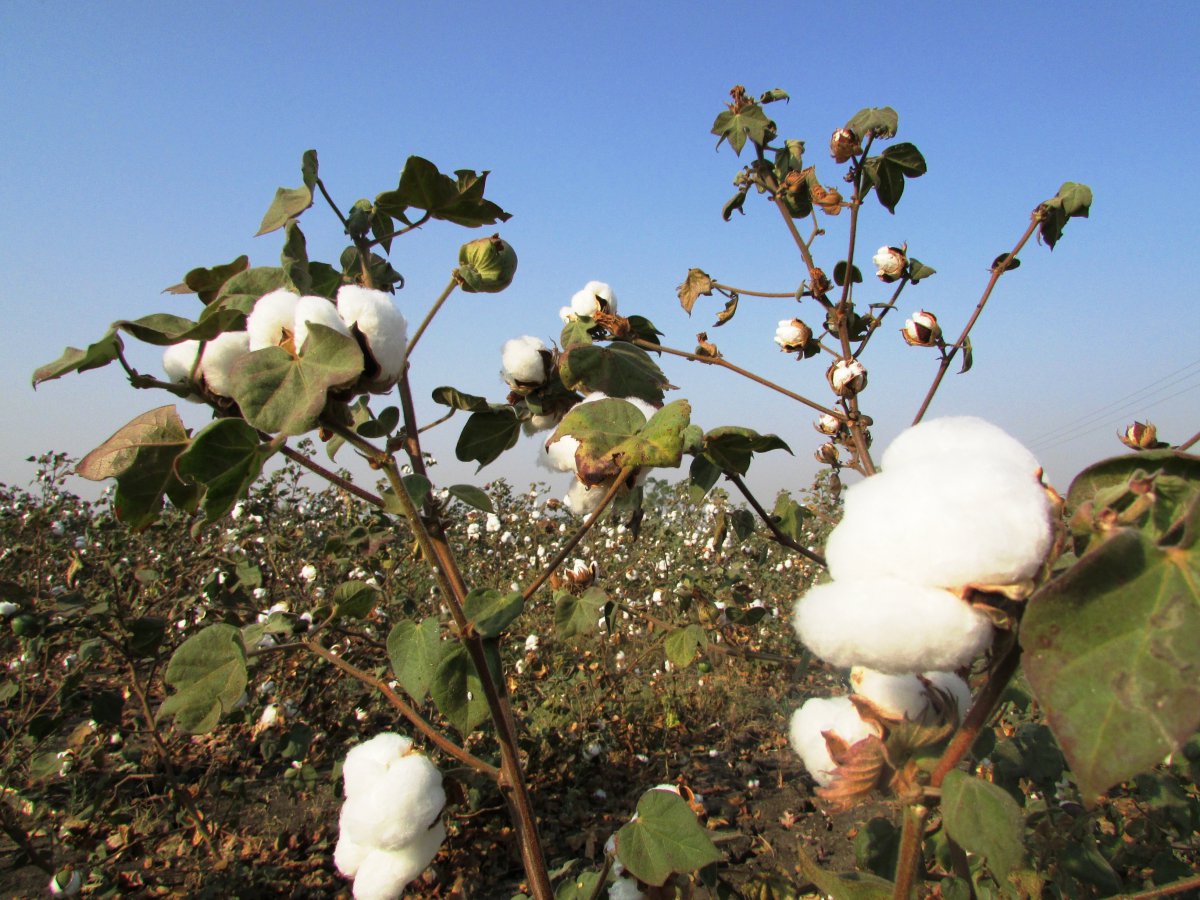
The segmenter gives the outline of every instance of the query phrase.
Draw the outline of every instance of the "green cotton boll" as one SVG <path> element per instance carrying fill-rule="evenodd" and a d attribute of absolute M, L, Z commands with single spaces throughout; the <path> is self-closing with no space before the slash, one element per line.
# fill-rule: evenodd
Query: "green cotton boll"
<path fill-rule="evenodd" d="M 463 290 L 467 292 L 497 293 L 511 285 L 517 266 L 517 257 L 512 247 L 496 234 L 491 236 L 466 243 L 460 248 L 459 257 L 460 266 L 455 271 L 455 276 Z"/>

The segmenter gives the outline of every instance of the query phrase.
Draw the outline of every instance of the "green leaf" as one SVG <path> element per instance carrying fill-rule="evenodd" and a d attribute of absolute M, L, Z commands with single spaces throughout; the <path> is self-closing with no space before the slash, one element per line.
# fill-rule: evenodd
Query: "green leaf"
<path fill-rule="evenodd" d="M 456 445 L 456 458 L 461 461 L 477 461 L 480 468 L 490 463 L 516 444 L 520 434 L 520 422 L 512 407 L 502 406 L 473 412 L 465 424 Z"/>
<path fill-rule="evenodd" d="M 379 438 L 386 437 L 392 433 L 399 424 L 400 414 L 399 407 L 389 406 L 382 410 L 377 417 L 366 420 L 355 429 L 358 434 L 367 438 Z"/>
<path fill-rule="evenodd" d="M 342 583 L 335 589 L 332 600 L 337 615 L 355 619 L 364 619 L 371 613 L 378 601 L 380 591 L 377 588 L 365 582 L 356 580 L 351 580 Z"/>
<path fill-rule="evenodd" d="M 305 238 L 295 220 L 289 220 L 285 226 L 285 242 L 281 252 L 281 263 L 291 285 L 301 295 L 310 294 L 313 279 L 310 273 Z"/>
<path fill-rule="evenodd" d="M 565 351 L 580 346 L 589 346 L 594 344 L 590 331 L 594 326 L 590 318 L 581 318 L 575 317 L 565 324 L 560 334 L 560 344 Z"/>
<path fill-rule="evenodd" d="M 565 591 L 558 591 L 555 596 L 555 625 L 558 635 L 565 639 L 590 633 L 597 628 L 600 615 L 608 600 L 607 596 L 601 588 L 592 585 L 581 595 L 577 597 Z"/>
<path fill-rule="evenodd" d="M 485 638 L 495 638 L 500 636 L 505 628 L 521 613 L 525 600 L 520 592 L 511 592 L 503 595 L 496 589 L 478 588 L 471 591 L 464 599 L 464 613 L 479 634 Z"/>
<path fill-rule="evenodd" d="M 31 378 L 34 389 L 43 382 L 56 379 L 73 371 L 81 372 L 102 367 L 119 358 L 123 345 L 120 337 L 115 331 L 111 330 L 100 339 L 83 350 L 68 346 L 60 358 L 36 370 Z"/>
<path fill-rule="evenodd" d="M 1179 674 L 1200 670 L 1200 546 L 1159 545 L 1134 528 L 1119 528 L 1031 598 L 1020 631 L 1025 671 L 1084 796 L 1092 800 L 1112 785 L 1148 769 L 1200 729 L 1200 681 Z"/>
<path fill-rule="evenodd" d="M 870 134 L 878 138 L 887 139 L 895 136 L 898 129 L 898 113 L 891 107 L 863 108 L 845 124 L 853 133 L 861 139 L 866 137 Z"/>
<path fill-rule="evenodd" d="M 1039 206 L 1038 211 L 1040 222 L 1040 238 L 1052 249 L 1061 237 L 1063 230 L 1068 219 L 1074 217 L 1088 217 L 1093 194 L 1088 186 L 1067 181 L 1060 188 L 1055 197 Z"/>
<path fill-rule="evenodd" d="M 180 476 L 196 481 L 206 487 L 201 501 L 207 523 L 211 523 L 224 516 L 240 498 L 246 495 L 251 485 L 261 473 L 263 465 L 273 452 L 272 447 L 260 443 L 256 430 L 241 419 L 225 418 L 211 423 L 198 433 L 184 451 L 178 456 L 176 467 Z"/>
<path fill-rule="evenodd" d="M 962 361 L 959 374 L 963 374 L 970 370 L 973 364 L 973 352 L 971 340 L 969 336 L 964 338 L 961 349 L 962 357 Z"/>
<path fill-rule="evenodd" d="M 226 624 L 217 624 L 206 628 L 184 641 L 174 653 L 164 675 L 164 683 L 175 691 L 161 706 L 159 715 L 174 715 L 177 728 L 192 734 L 203 734 L 213 730 L 222 715 L 230 710 L 242 695 L 247 683 L 246 653 L 237 627 Z"/>
<path fill-rule="evenodd" d="M 476 227 L 507 220 L 512 217 L 497 205 L 483 198 L 484 189 L 488 172 L 476 173 L 470 170 L 457 170 L 455 180 L 441 173 L 432 162 L 417 156 L 410 156 L 402 171 L 397 189 L 377 195 L 375 206 L 378 211 L 399 218 L 409 207 L 428 211 L 432 217 L 452 222 L 467 227 Z"/>
<path fill-rule="evenodd" d="M 291 435 L 302 434 L 315 428 L 330 389 L 350 385 L 361 375 L 364 366 L 362 353 L 355 339 L 322 325 L 311 322 L 302 355 L 296 356 L 279 347 L 270 347 L 252 352 L 238 363 L 233 372 L 233 396 L 247 422 L 261 431 Z"/>
<path fill-rule="evenodd" d="M 905 177 L 910 178 L 919 177 L 927 172 L 927 164 L 923 156 L 914 144 L 903 142 L 886 148 L 881 155 L 883 159 L 887 161 L 890 166 L 902 172 Z"/>
<path fill-rule="evenodd" d="M 209 341 L 226 331 L 238 330 L 243 327 L 245 316 L 241 311 L 229 308 L 219 308 L 208 312 L 199 323 L 185 318 L 169 314 L 153 314 L 134 320 L 120 320 L 112 324 L 112 328 L 122 330 L 142 341 L 157 346 L 167 346 L 187 340 Z"/>
<path fill-rule="evenodd" d="M 248 256 L 242 255 L 230 263 L 209 268 L 194 268 L 185 275 L 183 282 L 164 289 L 164 293 L 179 294 L 195 293 L 205 305 L 209 304 L 217 295 L 223 284 L 230 278 L 248 268 L 249 264 Z"/>
<path fill-rule="evenodd" d="M 600 872 L 585 871 L 576 876 L 568 877 L 558 884 L 555 890 L 555 900 L 590 900 L 594 897 L 598 896 L 597 891 L 600 881 Z"/>
<path fill-rule="evenodd" d="M 290 288 L 290 283 L 286 273 L 282 267 L 255 267 L 236 274 L 223 284 L 215 300 L 207 306 L 201 317 L 201 321 L 223 309 L 236 309 L 247 315 L 252 309 L 257 299 L 270 292 L 280 288 Z"/>
<path fill-rule="evenodd" d="M 727 222 L 731 220 L 732 214 L 736 211 L 744 215 L 744 209 L 743 209 L 747 194 L 746 190 L 740 190 L 723 205 L 721 215 L 723 220 Z"/>
<path fill-rule="evenodd" d="M 479 488 L 468 484 L 458 484 L 448 487 L 450 495 L 471 507 L 486 512 L 494 512 L 494 507 L 487 493 Z"/>
<path fill-rule="evenodd" d="M 699 502 L 716 483 L 722 473 L 721 469 L 703 455 L 697 455 L 693 459 L 689 469 L 690 492 L 694 502 Z"/>
<path fill-rule="evenodd" d="M 853 840 L 856 864 L 861 869 L 868 870 L 881 877 L 885 877 L 895 871 L 901 835 L 899 829 L 886 818 L 874 817 L 863 826 Z"/>
<path fill-rule="evenodd" d="M 452 645 L 441 641 L 438 620 L 434 617 L 428 617 L 419 624 L 409 621 L 402 621 L 392 628 L 386 642 L 388 655 L 393 671 L 401 685 L 413 700 L 419 703 L 425 699 L 442 658 Z"/>
<path fill-rule="evenodd" d="M 747 138 L 761 146 L 769 142 L 775 135 L 775 125 L 766 115 L 758 104 L 751 102 L 736 112 L 730 109 L 723 110 L 717 117 L 710 132 L 718 137 L 717 148 L 727 139 L 737 155 L 739 156 Z"/>
<path fill-rule="evenodd" d="M 664 648 L 667 659 L 676 667 L 682 669 L 689 665 L 695 657 L 697 653 L 707 645 L 707 637 L 703 629 L 698 624 L 690 624 L 684 627 L 673 630 L 667 636 L 664 642 Z"/>
<path fill-rule="evenodd" d="M 936 274 L 936 269 L 923 263 L 919 260 L 910 256 L 908 264 L 909 280 L 913 285 L 924 279 Z"/>
<path fill-rule="evenodd" d="M 708 431 L 704 437 L 704 455 L 717 467 L 722 471 L 745 475 L 749 469 L 754 453 L 761 453 L 779 449 L 792 452 L 786 443 L 774 434 L 762 435 L 752 429 L 735 426 L 723 426 Z"/>
<path fill-rule="evenodd" d="M 114 507 L 117 518 L 135 529 L 143 528 L 156 520 L 165 494 L 181 509 L 193 509 L 198 496 L 198 489 L 186 486 L 176 475 L 175 460 L 189 445 L 187 431 L 172 404 L 144 413 L 128 423 L 80 461 L 75 471 L 82 477 L 97 481 L 112 477 L 118 481 Z"/>
<path fill-rule="evenodd" d="M 1000 787 L 957 770 L 947 774 L 942 786 L 941 809 L 945 826 L 950 837 L 967 851 L 986 857 L 988 868 L 1001 884 L 1007 883 L 1008 875 L 1021 867 L 1025 856 L 1023 841 L 1024 818 L 1021 809 L 1009 794 Z"/>
<path fill-rule="evenodd" d="M 776 88 L 764 92 L 759 98 L 759 103 L 764 104 L 778 101 L 780 100 L 789 101 L 790 97 L 784 89 Z"/>
<path fill-rule="evenodd" d="M 620 472 L 626 459 L 620 455 L 619 448 L 626 446 L 647 422 L 642 412 L 632 404 L 624 400 L 609 398 L 589 403 L 576 405 L 564 418 L 548 441 L 547 446 L 569 435 L 580 443 L 575 453 L 576 471 L 581 480 L 590 485 L 599 485 Z M 637 465 L 636 461 L 630 460 L 630 464 Z"/>
<path fill-rule="evenodd" d="M 432 399 L 439 404 L 448 406 L 454 409 L 472 412 L 479 412 L 491 409 L 491 404 L 483 397 L 463 393 L 455 388 L 447 386 L 443 386 L 434 389 L 432 393 Z"/>
<path fill-rule="evenodd" d="M 629 872 L 641 881 L 652 886 L 662 886 L 673 873 L 689 873 L 721 859 L 721 855 L 687 803 L 676 793 L 654 789 L 642 795 L 637 806 L 637 817 L 619 830 L 616 836 L 617 857 Z"/>
<path fill-rule="evenodd" d="M 298 216 L 313 205 L 313 195 L 311 189 L 306 186 L 295 188 L 278 188 L 274 198 L 260 225 L 259 229 L 255 236 L 260 236 L 285 226 L 288 221 Z"/>
<path fill-rule="evenodd" d="M 844 260 L 837 262 L 834 268 L 834 280 L 836 285 L 841 286 L 845 285 L 847 272 L 847 261 Z M 863 279 L 861 271 L 857 266 L 851 266 L 852 271 L 851 278 L 854 283 L 861 283 Z"/>
<path fill-rule="evenodd" d="M 429 686 L 430 695 L 442 715 L 464 736 L 470 733 L 489 716 L 489 711 L 481 680 L 465 646 L 456 642 L 443 656 Z M 498 671 L 498 660 L 494 642 L 488 641 L 484 646 L 489 655 L 489 666 L 495 668 L 494 677 Z"/>
<path fill-rule="evenodd" d="M 128 645 L 130 653 L 135 657 L 150 658 L 156 656 L 164 638 L 167 624 L 164 618 L 153 616 L 143 616 L 134 619 L 128 623 L 129 636 Z"/>
<path fill-rule="evenodd" d="M 578 390 L 584 393 L 600 391 L 613 398 L 636 397 L 655 405 L 661 404 L 664 398 L 664 389 L 670 386 L 664 374 L 646 351 L 624 341 L 605 346 L 593 344 L 573 347 L 561 355 L 559 365 L 563 384 L 570 390 Z"/>
<path fill-rule="evenodd" d="M 784 534 L 792 540 L 803 545 L 808 541 L 804 534 L 806 520 L 812 517 L 811 512 L 793 499 L 786 493 L 781 492 L 778 496 L 772 514 L 772 518 L 777 528 Z"/>

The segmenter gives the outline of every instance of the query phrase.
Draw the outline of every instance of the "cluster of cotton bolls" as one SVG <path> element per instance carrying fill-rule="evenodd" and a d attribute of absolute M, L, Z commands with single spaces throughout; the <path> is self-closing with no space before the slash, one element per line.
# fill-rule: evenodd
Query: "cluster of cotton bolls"
<path fill-rule="evenodd" d="M 1053 546 L 1056 506 L 1041 480 L 1039 463 L 1025 447 L 996 426 L 975 417 L 951 417 L 925 422 L 902 433 L 881 456 L 882 473 L 846 490 L 843 518 L 827 540 L 826 560 L 832 581 L 813 587 L 797 603 L 792 622 L 801 641 L 815 654 L 835 666 L 852 667 L 852 687 L 884 716 L 896 720 L 925 718 L 933 702 L 932 688 L 955 699 L 960 717 L 970 703 L 966 684 L 951 671 L 967 666 L 990 646 L 994 633 L 991 619 L 964 599 L 969 589 L 996 590 L 1017 598 L 1026 595 Z M 810 699 L 791 719 L 791 743 L 817 782 L 826 784 L 835 777 L 825 735 L 832 734 L 849 745 L 878 732 L 878 726 L 862 720 L 850 698 Z"/>
<path fill-rule="evenodd" d="M 397 733 L 383 733 L 351 749 L 343 762 L 344 801 L 340 817 L 340 835 L 333 859 L 337 868 L 344 876 L 354 879 L 353 892 L 354 900 L 394 900 L 401 895 L 405 886 L 425 870 L 436 855 L 446 834 L 440 815 L 446 800 L 441 773 L 426 756 L 414 750 L 412 740 Z"/>
<path fill-rule="evenodd" d="M 313 324 L 321 325 L 358 340 L 366 355 L 366 367 L 356 383 L 364 390 L 376 393 L 388 392 L 399 379 L 405 362 L 407 346 L 407 323 L 388 293 L 355 285 L 344 285 L 339 290 L 335 301 L 321 296 L 302 296 L 285 289 L 278 289 L 259 298 L 247 318 L 245 331 L 226 332 L 205 343 L 189 340 L 168 347 L 163 358 L 164 369 L 170 381 L 186 385 L 199 385 L 213 395 L 228 398 L 233 396 L 233 371 L 237 363 L 251 353 L 269 347 L 281 347 L 298 355 L 302 354 Z"/>

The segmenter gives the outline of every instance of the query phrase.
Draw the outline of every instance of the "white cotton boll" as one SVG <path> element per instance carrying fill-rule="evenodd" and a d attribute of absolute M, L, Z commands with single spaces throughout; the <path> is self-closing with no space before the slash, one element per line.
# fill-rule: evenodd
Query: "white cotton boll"
<path fill-rule="evenodd" d="M 958 720 L 960 724 L 972 704 L 972 696 L 967 682 L 955 673 L 942 671 L 928 671 L 922 675 L 935 687 L 951 695 L 956 703 Z"/>
<path fill-rule="evenodd" d="M 249 348 L 253 351 L 280 345 L 286 337 L 290 337 L 294 331 L 295 313 L 300 296 L 285 289 L 278 289 L 258 298 L 246 321 L 246 330 L 249 336 Z"/>
<path fill-rule="evenodd" d="M 163 368 L 168 380 L 173 383 L 184 384 L 190 383 L 192 370 L 195 364 L 200 347 L 200 342 L 193 340 L 187 340 L 167 347 L 163 354 Z"/>
<path fill-rule="evenodd" d="M 367 791 L 348 795 L 342 807 L 340 822 L 342 831 L 355 843 L 392 850 L 401 848 L 432 823 L 441 812 L 446 800 L 441 773 L 426 756 L 414 752 L 389 763 L 386 771 Z"/>
<path fill-rule="evenodd" d="M 387 771 L 389 766 L 411 752 L 414 742 L 408 737 L 395 733 L 381 733 L 349 750 L 343 763 L 344 794 L 348 797 L 370 792 L 373 786 Z"/>
<path fill-rule="evenodd" d="M 316 296 L 301 296 L 297 304 L 294 319 L 294 343 L 297 353 L 302 352 L 309 333 L 309 324 L 319 324 L 330 328 L 342 334 L 350 336 L 349 328 L 339 315 L 336 305 L 327 298 Z"/>
<path fill-rule="evenodd" d="M 361 862 L 354 877 L 353 894 L 355 900 L 396 900 L 401 896 L 406 885 L 421 875 L 436 855 L 445 836 L 445 826 L 439 821 L 435 826 L 417 837 L 411 844 L 394 851 L 378 849 L 371 851 Z"/>
<path fill-rule="evenodd" d="M 793 715 L 790 722 L 789 737 L 791 746 L 799 756 L 812 777 L 820 785 L 825 786 L 832 780 L 835 764 L 830 755 L 823 732 L 833 732 L 850 746 L 872 735 L 878 736 L 874 726 L 864 721 L 848 697 L 832 698 L 810 698 Z"/>
<path fill-rule="evenodd" d="M 990 645 L 993 630 L 988 618 L 948 591 L 914 584 L 895 578 L 878 577 L 828 582 L 810 589 L 797 603 L 792 620 L 799 639 L 816 655 L 835 666 L 848 667 L 859 665 L 890 674 L 908 674 L 930 670 L 954 670 L 970 662 Z"/>
<path fill-rule="evenodd" d="M 899 719 L 921 720 L 932 707 L 932 699 L 926 686 L 917 675 L 891 675 L 858 666 L 851 669 L 850 682 L 855 693 L 871 701 L 886 716 Z M 959 722 L 970 705 L 971 699 L 969 688 L 962 678 L 951 672 L 933 671 L 922 673 L 922 677 L 936 688 L 950 695 L 956 703 Z"/>
<path fill-rule="evenodd" d="M 636 880 L 626 877 L 618 876 L 608 887 L 607 900 L 645 900 L 646 894 L 638 888 Z"/>
<path fill-rule="evenodd" d="M 530 436 L 554 428 L 561 421 L 562 415 L 552 414 L 550 415 L 534 415 L 530 418 L 522 422 L 522 428 L 524 433 Z"/>
<path fill-rule="evenodd" d="M 611 287 L 605 283 L 597 281 L 589 281 L 583 288 L 571 297 L 571 309 L 576 316 L 592 318 L 598 312 L 603 310 L 615 315 L 617 311 L 617 298 Z"/>
<path fill-rule="evenodd" d="M 579 441 L 571 435 L 564 435 L 555 440 L 543 444 L 538 457 L 538 464 L 552 471 L 572 472 L 576 470 L 575 454 L 580 445 Z"/>
<path fill-rule="evenodd" d="M 524 336 L 507 341 L 502 348 L 502 377 L 511 387 L 515 388 L 519 385 L 540 385 L 546 381 L 545 361 L 542 354 L 547 348 L 540 339 L 530 336 Z"/>
<path fill-rule="evenodd" d="M 339 316 L 346 325 L 356 327 L 365 339 L 371 353 L 381 370 L 372 383 L 380 389 L 389 389 L 399 378 L 407 349 L 407 323 L 387 293 L 354 285 L 345 285 L 338 290 L 337 307 Z"/>
<path fill-rule="evenodd" d="M 233 381 L 231 375 L 234 365 L 250 353 L 248 332 L 243 331 L 223 332 L 205 345 L 200 367 L 200 372 L 207 388 L 214 394 L 224 397 L 233 397 Z"/>
<path fill-rule="evenodd" d="M 1033 477 L 1040 464 L 1030 451 L 1000 428 L 980 418 L 971 416 L 957 416 L 927 420 L 902 432 L 884 452 L 880 460 L 880 468 L 890 472 L 931 461 L 946 465 L 957 465 L 959 461 L 984 461 L 1005 462 Z"/>
<path fill-rule="evenodd" d="M 845 491 L 844 517 L 828 539 L 825 556 L 831 577 L 893 576 L 929 586 L 958 587 L 969 584 L 1015 584 L 1035 575 L 1053 544 L 1052 503 L 1032 473 L 1025 474 L 1004 462 L 983 461 L 956 470 L 933 463 L 913 465 L 869 478 Z"/>
<path fill-rule="evenodd" d="M 334 862 L 337 869 L 344 877 L 353 878 L 367 855 L 371 853 L 373 848 L 365 847 L 354 842 L 346 834 L 341 834 L 334 851 Z"/>
<path fill-rule="evenodd" d="M 564 504 L 570 512 L 580 517 L 586 517 L 596 510 L 608 489 L 608 485 L 600 485 L 591 487 L 575 479 L 564 498 Z"/>

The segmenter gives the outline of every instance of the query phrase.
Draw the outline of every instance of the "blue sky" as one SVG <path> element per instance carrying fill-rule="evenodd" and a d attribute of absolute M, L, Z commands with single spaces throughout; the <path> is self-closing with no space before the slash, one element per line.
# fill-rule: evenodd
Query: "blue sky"
<path fill-rule="evenodd" d="M 249 253 L 254 264 L 276 264 L 279 236 L 252 237 L 277 185 L 296 185 L 302 151 L 317 148 L 326 184 L 344 205 L 392 187 L 408 154 L 424 155 L 444 169 L 490 169 L 489 195 L 514 215 L 500 230 L 521 257 L 517 280 L 503 295 L 454 297 L 412 361 L 418 396 L 443 383 L 500 400 L 499 347 L 510 336 L 558 336 L 557 310 L 590 278 L 611 282 L 624 312 L 652 318 L 670 345 L 690 349 L 703 329 L 729 359 L 824 401 L 823 365 L 781 355 L 771 340 L 778 319 L 817 316 L 810 306 L 747 299 L 731 324 L 713 330 L 716 297 L 687 318 L 674 290 L 692 265 L 745 289 L 793 290 L 804 271 L 778 216 L 755 196 L 728 225 L 719 216 L 740 161 L 707 133 L 732 84 L 788 90 L 792 102 L 769 107 L 784 137 L 802 139 L 825 184 L 840 177 L 825 149 L 829 134 L 863 106 L 891 105 L 900 112 L 900 136 L 923 150 L 930 172 L 910 185 L 894 217 L 870 201 L 856 258 L 865 262 L 879 245 L 904 243 L 940 274 L 905 292 L 899 310 L 931 309 L 955 336 L 979 298 L 990 261 L 1018 238 L 1033 207 L 1068 180 L 1088 183 L 1096 193 L 1091 219 L 1071 221 L 1058 248 L 1027 247 L 1020 270 L 1003 279 L 975 334 L 975 370 L 947 381 L 929 414 L 972 413 L 988 417 L 1031 445 L 1061 488 L 1086 463 L 1121 451 L 1112 434 L 1124 423 L 1147 417 L 1176 442 L 1200 429 L 1200 366 L 1191 217 L 1200 199 L 1190 124 L 1198 107 L 1197 18 L 1185 3 L 937 4 L 592 4 L 74 3 L 13 1 L 0 5 L 0 197 L 3 410 L 8 424 L 0 453 L 0 481 L 26 483 L 34 470 L 23 458 L 51 448 L 82 455 L 135 415 L 173 398 L 129 390 L 116 367 L 29 388 L 32 369 L 100 336 L 110 321 L 164 311 L 195 316 L 195 301 L 159 293 L 190 269 Z M 663 364 L 703 427 L 742 423 L 786 438 L 797 455 L 772 454 L 756 464 L 751 482 L 764 494 L 809 483 L 816 438 L 805 410 L 720 374 L 671 359 Z M 880 448 L 911 419 L 934 373 L 935 359 L 886 330 L 865 357 L 871 385 L 862 398 Z M 436 223 L 397 243 L 392 262 L 408 279 L 398 299 L 410 320 L 418 320 L 445 283 L 461 243 L 484 233 Z M 453 462 L 458 418 L 429 435 L 441 482 L 544 478 L 528 442 L 479 474 Z M 313 258 L 335 259 L 345 244 L 329 215 L 317 206 L 303 220 Z M 845 254 L 846 215 L 814 248 L 827 269 Z M 888 290 L 867 274 L 860 301 L 884 300 Z M 133 357 L 145 371 L 158 371 L 157 352 Z M 195 408 L 182 410 L 195 427 L 205 420 Z"/>

